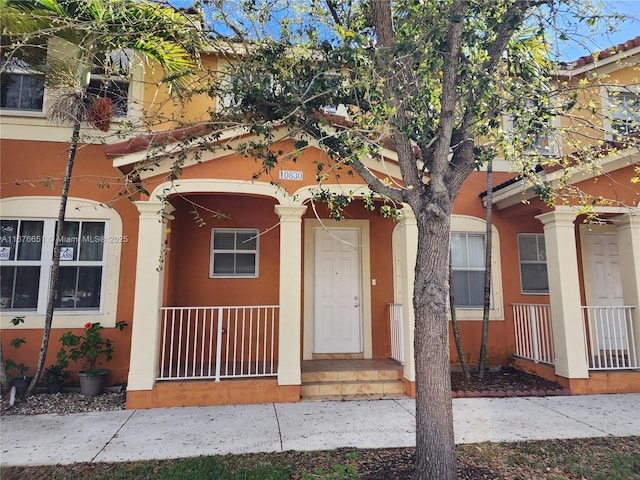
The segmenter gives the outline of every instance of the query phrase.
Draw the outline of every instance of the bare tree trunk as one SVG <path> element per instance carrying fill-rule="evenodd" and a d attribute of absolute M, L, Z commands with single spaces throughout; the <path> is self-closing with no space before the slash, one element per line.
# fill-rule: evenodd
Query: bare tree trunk
<path fill-rule="evenodd" d="M 412 208 L 417 219 L 418 242 L 413 299 L 415 322 L 414 350 L 416 377 L 416 464 L 415 479 L 420 480 L 456 480 L 456 462 L 452 408 L 448 320 L 447 313 L 450 231 L 450 221 L 453 203 L 451 189 L 444 180 L 449 166 L 449 143 L 442 140 L 451 135 L 455 105 L 454 89 L 442 100 L 443 110 L 439 131 L 440 141 L 434 142 L 434 161 L 430 163 L 430 183 L 428 189 L 418 189 L 405 192 L 405 200 Z M 406 113 L 406 105 L 401 101 L 411 83 L 398 72 L 408 73 L 412 70 L 392 56 L 394 34 L 390 0 L 378 0 L 370 3 L 371 16 L 375 31 L 379 56 L 376 60 L 385 80 L 383 91 L 387 101 L 394 109 L 391 137 L 395 145 L 403 180 L 407 184 L 414 181 L 421 184 L 423 179 L 416 167 L 416 159 L 410 139 L 403 133 L 410 120 Z M 452 24 L 448 37 L 450 51 L 449 68 L 445 70 L 443 82 L 455 82 L 455 78 L 449 78 L 456 69 L 462 27 L 460 22 Z M 462 15 L 463 3 L 456 3 L 451 14 Z"/>
<path fill-rule="evenodd" d="M 453 272 L 452 268 L 451 255 L 449 255 L 449 302 L 453 335 L 460 364 L 464 376 L 468 381 L 470 378 L 470 371 L 464 353 L 459 331 L 455 306 L 455 296 L 453 286 Z"/>
<path fill-rule="evenodd" d="M 31 395 L 37 384 L 40 375 L 43 369 L 46 357 L 51 330 L 56 296 L 59 273 L 62 240 L 64 223 L 72 170 L 74 164 L 81 125 L 80 116 L 80 106 L 78 106 L 69 147 L 69 151 L 63 180 L 61 196 L 56 228 L 53 251 L 53 260 L 48 295 L 48 300 L 41 346 L 35 372 L 32 380 L 25 394 L 25 398 Z"/>
<path fill-rule="evenodd" d="M 492 191 L 493 187 L 492 174 L 492 159 L 490 158 L 487 164 L 487 191 L 486 200 L 487 204 L 486 211 L 485 260 L 484 301 L 479 365 L 478 368 L 478 377 L 483 380 L 485 374 L 488 338 L 489 317 L 491 294 L 491 275 L 492 271 L 491 264 L 492 238 Z"/>
<path fill-rule="evenodd" d="M 418 251 L 416 264 L 414 297 L 415 321 L 416 406 L 416 480 L 452 480 L 456 478 L 456 459 L 453 426 L 448 328 L 446 301 L 448 294 L 449 248 L 442 248 L 450 244 L 450 226 L 449 219 L 427 215 L 423 212 L 416 213 L 418 228 Z"/>

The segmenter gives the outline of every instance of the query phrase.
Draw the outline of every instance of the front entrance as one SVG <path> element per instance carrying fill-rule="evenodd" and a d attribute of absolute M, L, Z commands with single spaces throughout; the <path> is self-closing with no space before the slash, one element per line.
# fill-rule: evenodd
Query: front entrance
<path fill-rule="evenodd" d="M 616 306 L 623 305 L 624 303 L 620 270 L 617 237 L 614 233 L 591 233 L 586 236 L 590 255 L 591 285 L 591 302 L 594 305 L 605 306 Z"/>
<path fill-rule="evenodd" d="M 362 340 L 362 297 L 360 243 L 360 230 L 353 228 L 328 228 L 318 227 L 314 229 L 314 260 L 313 353 L 359 353 L 363 351 Z"/>
<path fill-rule="evenodd" d="M 617 239 L 616 233 L 590 233 L 586 235 L 589 258 L 591 289 L 589 305 L 602 307 L 619 306 L 624 305 Z M 609 350 L 627 344 L 627 335 L 624 316 L 608 315 L 609 310 L 604 310 L 601 315 L 595 315 L 590 318 L 590 328 L 598 332 L 597 339 L 599 348 Z"/>

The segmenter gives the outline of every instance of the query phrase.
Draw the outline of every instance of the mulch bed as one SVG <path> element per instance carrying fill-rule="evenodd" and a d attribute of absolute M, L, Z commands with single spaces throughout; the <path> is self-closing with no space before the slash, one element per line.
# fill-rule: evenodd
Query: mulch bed
<path fill-rule="evenodd" d="M 468 381 L 461 372 L 453 371 L 451 375 L 451 381 L 452 397 L 456 398 L 475 397 L 500 397 L 533 396 L 570 395 L 570 391 L 557 383 L 508 367 L 504 367 L 494 370 L 490 370 L 486 372 L 483 379 L 472 373 L 471 377 Z"/>

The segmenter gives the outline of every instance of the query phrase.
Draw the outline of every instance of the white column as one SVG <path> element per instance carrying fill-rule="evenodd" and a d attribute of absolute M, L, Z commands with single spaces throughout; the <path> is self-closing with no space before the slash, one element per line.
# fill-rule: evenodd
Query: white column
<path fill-rule="evenodd" d="M 278 380 L 278 385 L 301 385 L 301 305 L 302 283 L 302 216 L 308 207 L 299 205 L 275 205 L 275 211 L 280 218 L 280 265 L 279 288 L 279 305 L 280 309 L 279 320 Z"/>
<path fill-rule="evenodd" d="M 625 214 L 618 217 L 617 228 L 617 235 L 620 263 L 620 271 L 625 305 L 636 306 L 632 311 L 632 318 L 636 353 L 640 356 L 640 215 Z"/>
<path fill-rule="evenodd" d="M 150 201 L 134 202 L 140 213 L 139 222 L 134 303 L 132 327 L 131 354 L 127 390 L 152 390 L 158 373 L 160 332 L 159 310 L 162 305 L 162 298 L 164 273 L 161 267 L 161 261 L 166 235 L 166 225 L 162 221 L 160 212 L 165 211 L 170 212 L 174 208 L 160 202 Z"/>
<path fill-rule="evenodd" d="M 415 215 L 409 206 L 405 205 L 402 209 L 402 216 L 396 227 L 393 246 L 396 251 L 393 256 L 399 260 L 394 267 L 398 270 L 394 276 L 396 281 L 394 288 L 394 302 L 402 304 L 404 343 L 404 378 L 410 381 L 415 381 L 414 337 L 415 321 L 413 305 L 413 297 L 415 274 L 415 265 L 417 254 L 417 243 L 418 235 Z"/>
<path fill-rule="evenodd" d="M 588 368 L 586 360 L 586 344 L 581 306 L 580 290 L 574 221 L 575 213 L 568 207 L 558 206 L 555 211 L 536 216 L 544 225 L 544 231 L 552 324 L 555 355 L 555 371 L 557 375 L 567 378 L 588 378 Z"/>

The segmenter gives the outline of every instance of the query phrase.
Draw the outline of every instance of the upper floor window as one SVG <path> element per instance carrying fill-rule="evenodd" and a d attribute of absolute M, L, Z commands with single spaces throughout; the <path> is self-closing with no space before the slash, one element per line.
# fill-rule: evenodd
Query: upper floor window
<path fill-rule="evenodd" d="M 212 231 L 212 238 L 211 243 L 212 247 L 210 269 L 210 277 L 247 277 L 254 278 L 258 276 L 258 237 L 259 231 L 256 229 L 222 229 L 214 228 Z"/>
<path fill-rule="evenodd" d="M 0 225 L 0 306 L 2 310 L 29 311 L 39 312 L 47 306 L 42 300 L 47 295 L 53 256 L 53 243 L 56 221 L 52 219 L 40 220 L 2 219 Z M 104 266 L 105 235 L 106 225 L 105 221 L 65 221 L 63 228 L 60 268 L 55 303 L 56 309 L 69 310 L 99 310 L 101 305 Z"/>
<path fill-rule="evenodd" d="M 544 238 L 544 234 L 518 234 L 518 246 L 521 282 L 522 293 L 527 294 L 545 294 L 549 292 L 546 261 L 546 255 Z"/>
<path fill-rule="evenodd" d="M 451 233 L 451 257 L 453 276 L 453 284 L 455 303 L 457 308 L 482 308 L 484 304 L 485 251 L 485 235 L 478 233 Z"/>
<path fill-rule="evenodd" d="M 551 110 L 539 107 L 537 107 L 533 100 L 526 100 L 522 112 L 515 113 L 511 113 L 503 115 L 503 124 L 506 131 L 516 133 L 515 137 L 522 146 L 524 154 L 534 154 L 544 156 L 555 156 L 560 155 L 560 140 L 556 132 L 559 125 L 559 118 L 553 115 Z M 542 114 L 540 110 L 547 113 Z"/>
<path fill-rule="evenodd" d="M 91 77 L 87 90 L 88 96 L 110 98 L 113 106 L 113 113 L 115 117 L 123 117 L 127 115 L 129 108 L 129 78 L 132 66 L 132 50 L 120 49 L 111 52 L 107 55 L 103 55 L 96 59 L 94 66 L 91 71 Z"/>
<path fill-rule="evenodd" d="M 0 64 L 0 102 L 0 108 L 10 110 L 17 110 L 31 112 L 42 112 L 42 108 L 44 103 L 44 75 L 39 74 L 32 70 L 28 62 L 22 59 L 13 58 L 9 60 L 3 60 Z"/>
<path fill-rule="evenodd" d="M 613 91 L 609 92 L 609 106 L 611 127 L 614 132 L 614 138 L 624 137 L 640 131 L 640 93 L 625 90 L 623 91 Z"/>
<path fill-rule="evenodd" d="M 45 79 L 42 69 L 38 69 L 33 66 L 45 61 L 46 48 L 25 48 L 25 53 L 21 54 L 17 51 L 13 52 L 11 57 L 2 59 L 0 63 L 0 109 L 23 112 L 43 112 L 45 93 Z M 129 111 L 130 92 L 130 77 L 132 66 L 132 51 L 123 49 L 113 51 L 107 55 L 103 54 L 95 58 L 87 89 L 88 98 L 102 97 L 111 98 L 114 117 L 126 117 Z M 39 56 L 31 54 L 32 49 L 37 51 Z"/>

